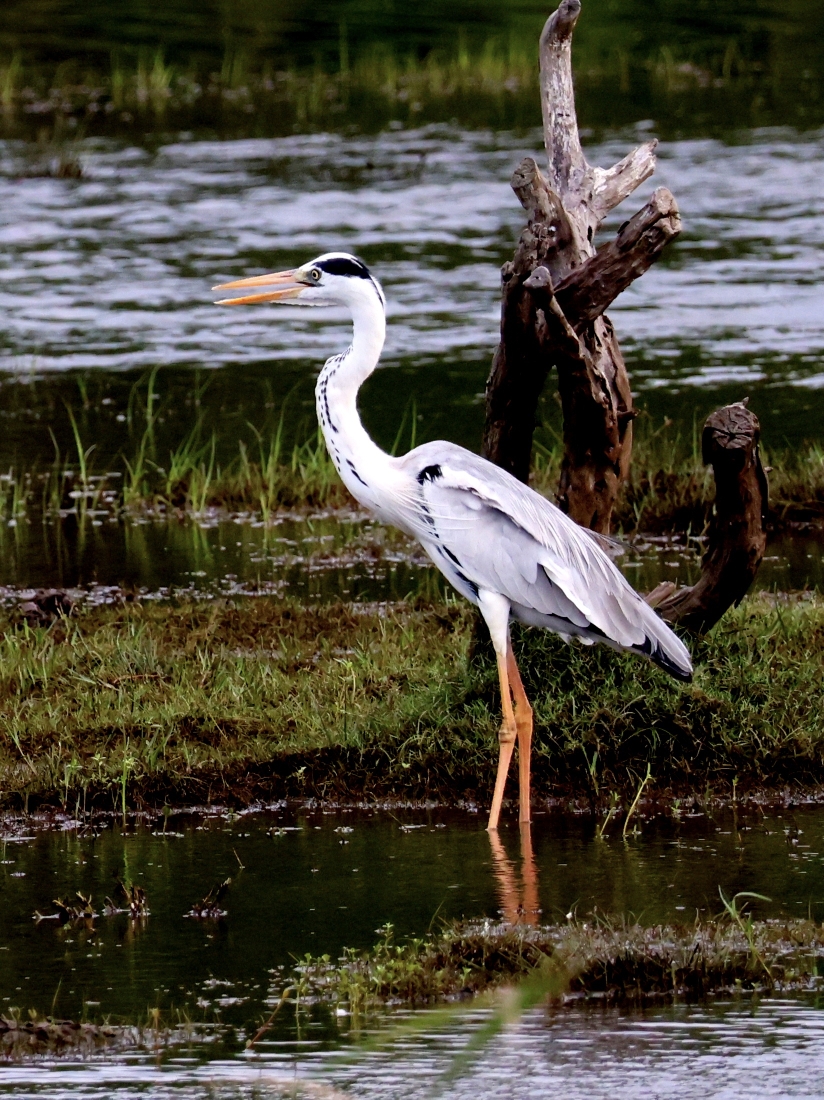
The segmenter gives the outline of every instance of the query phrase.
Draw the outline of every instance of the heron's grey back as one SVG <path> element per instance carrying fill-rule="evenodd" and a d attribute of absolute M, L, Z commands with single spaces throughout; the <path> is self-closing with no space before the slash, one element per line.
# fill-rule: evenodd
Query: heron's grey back
<path fill-rule="evenodd" d="M 602 548 L 553 504 L 497 466 L 453 444 L 439 441 L 422 445 L 398 461 L 420 485 L 419 515 L 412 525 L 423 544 L 436 540 L 461 572 L 474 586 L 505 595 L 520 619 L 649 655 L 674 675 L 687 680 L 693 671 L 687 648 L 629 584 Z M 568 629 L 559 629 L 558 622 L 568 624 Z"/>

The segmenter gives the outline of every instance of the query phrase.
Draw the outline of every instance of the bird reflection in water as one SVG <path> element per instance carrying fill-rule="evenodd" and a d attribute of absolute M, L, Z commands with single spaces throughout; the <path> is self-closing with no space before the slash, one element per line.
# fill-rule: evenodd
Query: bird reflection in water
<path fill-rule="evenodd" d="M 497 884 L 500 907 L 504 920 L 510 924 L 535 924 L 540 915 L 538 875 L 533 853 L 531 827 L 528 822 L 520 824 L 521 865 L 519 874 L 514 861 L 508 856 L 497 830 L 489 832 L 493 871 Z"/>

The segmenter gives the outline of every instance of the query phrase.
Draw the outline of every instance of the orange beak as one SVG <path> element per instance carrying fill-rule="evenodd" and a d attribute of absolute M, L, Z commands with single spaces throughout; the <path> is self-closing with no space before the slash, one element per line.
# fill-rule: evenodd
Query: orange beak
<path fill-rule="evenodd" d="M 236 289 L 277 285 L 280 289 L 219 300 L 216 304 L 223 305 L 236 305 L 277 301 L 298 297 L 307 286 L 295 280 L 296 270 L 290 270 L 237 280 L 216 286 L 212 290 Z"/>

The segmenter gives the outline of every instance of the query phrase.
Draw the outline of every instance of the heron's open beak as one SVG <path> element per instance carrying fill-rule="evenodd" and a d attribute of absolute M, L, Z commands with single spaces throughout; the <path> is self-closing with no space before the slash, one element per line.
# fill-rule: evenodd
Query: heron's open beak
<path fill-rule="evenodd" d="M 280 289 L 219 300 L 216 304 L 223 305 L 235 305 L 276 301 L 298 297 L 306 288 L 306 284 L 295 280 L 296 270 L 290 270 L 281 272 L 246 278 L 222 284 L 212 288 L 214 290 L 236 289 L 269 286 L 278 286 Z"/>

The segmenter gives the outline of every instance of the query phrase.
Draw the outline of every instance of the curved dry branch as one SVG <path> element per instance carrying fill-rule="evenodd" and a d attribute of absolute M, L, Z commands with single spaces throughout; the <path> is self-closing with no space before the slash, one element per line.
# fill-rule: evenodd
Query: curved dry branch
<path fill-rule="evenodd" d="M 656 164 L 655 152 L 658 142 L 655 138 L 634 149 L 610 169 L 590 168 L 590 174 L 592 189 L 592 210 L 599 223 L 643 182 L 654 173 Z"/>
<path fill-rule="evenodd" d="M 681 231 L 681 220 L 676 200 L 667 188 L 658 188 L 647 205 L 622 226 L 614 240 L 602 247 L 596 254 L 574 270 L 556 286 L 555 293 L 567 316 L 575 319 L 575 328 L 580 330 L 603 314 L 615 298 L 656 261 L 666 246 Z"/>
<path fill-rule="evenodd" d="M 657 141 L 652 140 L 638 147 L 609 169 L 589 166 L 581 146 L 575 107 L 571 59 L 572 34 L 581 11 L 581 0 L 565 0 L 547 21 L 540 39 L 540 81 L 544 136 L 550 185 L 560 196 L 575 225 L 582 260 L 594 252 L 594 237 L 604 218 L 655 171 Z"/>
<path fill-rule="evenodd" d="M 672 591 L 671 581 L 659 586 L 647 598 L 665 619 L 695 632 L 704 633 L 717 623 L 730 607 L 738 604 L 749 589 L 756 575 L 766 548 L 766 519 L 768 504 L 768 484 L 759 453 L 760 426 L 757 418 L 742 401 L 715 411 L 706 419 L 702 439 L 703 462 L 712 466 L 716 485 L 716 502 L 710 526 L 708 548 L 702 563 L 702 573 L 696 585 Z"/>
<path fill-rule="evenodd" d="M 575 105 L 571 58 L 571 38 L 581 10 L 580 0 L 565 0 L 547 21 L 541 36 L 539 48 L 541 100 L 550 185 L 563 196 L 572 189 L 574 176 L 582 177 L 588 167 L 580 142 Z"/>

